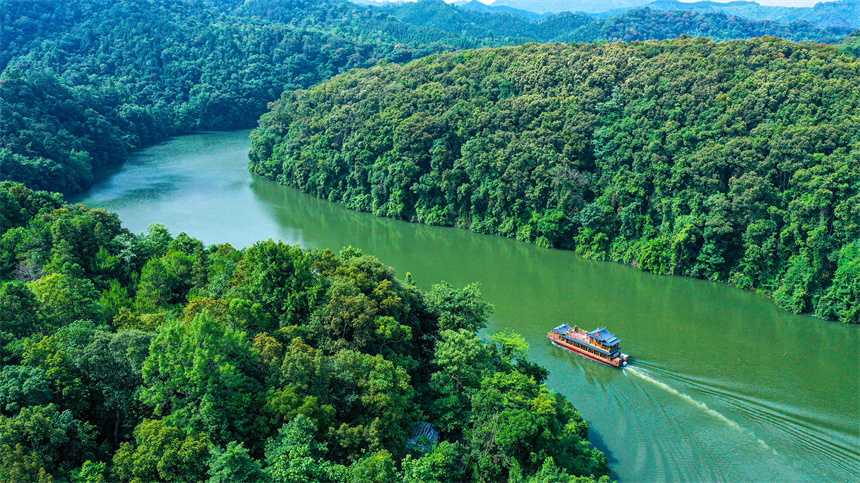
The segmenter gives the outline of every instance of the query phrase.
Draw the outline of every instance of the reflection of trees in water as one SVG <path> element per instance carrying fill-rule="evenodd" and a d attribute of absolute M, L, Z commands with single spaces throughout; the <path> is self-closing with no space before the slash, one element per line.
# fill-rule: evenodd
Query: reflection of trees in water
<path fill-rule="evenodd" d="M 415 255 L 419 253 L 434 255 L 447 253 L 470 254 L 507 263 L 517 262 L 527 267 L 537 251 L 545 251 L 532 246 L 499 237 L 478 235 L 464 230 L 397 221 L 347 209 L 340 204 L 318 199 L 294 189 L 284 187 L 255 176 L 250 187 L 270 211 L 271 215 L 284 225 L 300 227 L 306 234 L 305 238 L 309 240 L 343 240 L 349 244 L 356 245 L 376 255 L 382 256 L 386 253 L 401 253 Z"/>
<path fill-rule="evenodd" d="M 404 276 L 407 269 L 417 276 L 418 283 L 431 283 L 444 279 L 456 285 L 479 281 L 486 296 L 503 312 L 502 300 L 544 312 L 554 307 L 563 307 L 571 317 L 607 323 L 623 319 L 642 319 L 642 310 L 664 320 L 674 320 L 679 315 L 688 322 L 697 311 L 709 314 L 725 312 L 725 304 L 754 304 L 758 310 L 767 299 L 720 284 L 682 277 L 658 276 L 619 264 L 586 260 L 568 251 L 547 249 L 497 236 L 475 234 L 466 230 L 397 221 L 347 209 L 340 204 L 329 202 L 255 176 L 250 188 L 281 226 L 297 229 L 310 245 L 336 250 L 351 244 L 400 269 L 399 275 Z"/>
<path fill-rule="evenodd" d="M 408 269 L 419 284 L 428 285 L 443 280 L 459 286 L 478 280 L 487 299 L 496 305 L 496 320 L 505 326 L 521 325 L 518 330 L 539 333 L 545 325 L 557 321 L 580 320 L 587 326 L 597 320 L 606 323 L 620 319 L 619 312 L 629 319 L 639 318 L 619 307 L 631 303 L 631 299 L 650 299 L 652 291 L 662 301 L 690 299 L 691 293 L 675 294 L 678 289 L 685 293 L 692 289 L 689 284 L 665 277 L 658 277 L 616 264 L 585 260 L 569 251 L 552 250 L 498 236 L 480 235 L 461 229 L 403 222 L 350 210 L 337 203 L 332 203 L 255 176 L 250 187 L 280 225 L 302 232 L 301 239 L 314 246 L 337 250 L 346 245 L 353 245 L 396 267 L 401 278 Z"/>

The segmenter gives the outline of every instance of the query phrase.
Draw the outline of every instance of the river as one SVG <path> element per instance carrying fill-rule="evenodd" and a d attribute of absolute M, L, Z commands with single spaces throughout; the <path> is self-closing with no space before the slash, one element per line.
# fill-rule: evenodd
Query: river
<path fill-rule="evenodd" d="M 567 396 L 591 424 L 591 441 L 608 455 L 614 478 L 623 481 L 860 481 L 860 328 L 790 314 L 776 307 L 768 298 L 720 284 L 686 278 L 654 275 L 618 264 L 585 260 L 571 252 L 546 249 L 508 239 L 454 229 L 406 223 L 358 213 L 251 175 L 247 172 L 248 131 L 186 135 L 139 152 L 119 168 L 101 174 L 96 185 L 70 200 L 116 211 L 129 229 L 140 233 L 153 223 L 163 223 L 174 234 L 184 231 L 208 244 L 228 242 L 241 248 L 268 237 L 307 247 L 341 248 L 351 244 L 393 266 L 401 278 L 409 271 L 422 289 L 443 280 L 459 286 L 478 280 L 486 299 L 496 307 L 488 330 L 513 329 L 528 339 L 532 359 L 550 369 L 549 388 Z M 549 329 L 563 322 L 589 329 L 605 326 L 622 338 L 622 349 L 634 359 L 630 367 L 620 371 L 553 347 L 545 337 Z"/>

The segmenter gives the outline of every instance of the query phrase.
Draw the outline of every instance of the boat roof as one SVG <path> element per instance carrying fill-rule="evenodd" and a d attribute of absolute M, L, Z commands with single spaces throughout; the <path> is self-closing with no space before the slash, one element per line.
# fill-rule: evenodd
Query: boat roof
<path fill-rule="evenodd" d="M 589 333 L 591 336 L 600 341 L 606 345 L 611 346 L 620 343 L 622 339 L 616 337 L 605 328 L 599 328 Z"/>
<path fill-rule="evenodd" d="M 571 330 L 571 326 L 567 324 L 563 324 L 554 328 L 553 331 L 560 334 L 564 334 L 565 333 L 569 330 Z"/>

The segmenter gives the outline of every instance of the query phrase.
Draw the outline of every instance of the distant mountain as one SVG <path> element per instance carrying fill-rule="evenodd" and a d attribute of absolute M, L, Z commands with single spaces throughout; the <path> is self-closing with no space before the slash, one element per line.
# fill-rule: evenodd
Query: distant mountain
<path fill-rule="evenodd" d="M 860 0 L 840 0 L 835 2 L 818 3 L 802 16 L 798 18 L 816 25 L 841 26 L 860 28 Z"/>
<path fill-rule="evenodd" d="M 813 40 L 824 43 L 837 43 L 852 31 L 845 27 L 832 27 L 820 28 L 803 21 L 795 21 L 791 23 L 779 23 L 767 20 L 749 20 L 719 12 L 661 11 L 644 7 L 637 9 L 629 10 L 625 14 L 597 20 L 556 39 L 563 42 L 592 42 L 596 40 L 617 41 L 638 41 L 654 39 L 669 39 L 685 35 L 695 37 L 708 37 L 715 40 L 747 39 L 766 36 L 780 37 L 797 41 L 804 40 Z"/>
<path fill-rule="evenodd" d="M 380 7 L 380 11 L 406 24 L 435 31 L 442 31 L 473 39 L 495 39 L 500 42 L 511 45 L 533 41 L 542 42 L 556 41 L 560 37 L 592 23 L 595 19 L 588 15 L 580 13 L 573 14 L 568 12 L 545 16 L 535 21 L 505 12 L 485 13 L 446 3 L 441 0 L 421 0 L 414 2 L 397 4 L 389 7 Z"/>
<path fill-rule="evenodd" d="M 842 0 L 821 2 L 812 7 L 797 7 L 767 6 L 751 1 L 740 0 L 723 3 L 706 0 L 695 2 L 684 2 L 676 0 L 496 0 L 489 5 L 476 0 L 464 0 L 450 4 L 464 9 L 482 13 L 507 13 L 516 15 L 531 21 L 535 21 L 552 14 L 564 12 L 583 12 L 595 15 L 600 18 L 609 18 L 622 15 L 629 10 L 645 6 L 653 10 L 662 11 L 690 11 L 698 13 L 721 13 L 749 20 L 766 20 L 781 23 L 788 23 L 798 20 L 802 20 L 819 27 L 843 27 L 860 28 L 860 0 Z M 400 6 L 415 2 L 380 0 L 348 0 L 354 3 L 382 7 Z"/>
<path fill-rule="evenodd" d="M 819 27 L 834 26 L 860 28 L 860 0 L 842 0 L 818 3 L 813 7 L 794 7 L 766 6 L 750 1 L 738 1 L 723 3 L 704 1 L 689 3 L 676 0 L 658 0 L 646 5 L 653 10 L 666 11 L 693 11 L 699 13 L 722 13 L 751 20 L 766 20 L 783 23 L 789 23 L 798 20 L 802 20 Z M 606 17 L 618 15 L 630 8 L 623 8 L 604 12 L 599 16 Z"/>
<path fill-rule="evenodd" d="M 808 11 L 810 8 L 771 6 L 764 6 L 752 1 L 736 1 L 724 3 L 709 1 L 692 2 L 688 3 L 675 0 L 657 0 L 647 5 L 650 9 L 665 11 L 691 11 L 703 13 L 719 12 L 752 20 L 767 20 L 787 23 L 795 20 Z"/>
<path fill-rule="evenodd" d="M 502 5 L 498 6 L 485 4 L 477 0 L 473 0 L 469 1 L 455 2 L 452 4 L 462 9 L 488 14 L 503 13 L 512 14 L 528 20 L 536 20 L 542 17 L 542 15 L 534 12 Z"/>
<path fill-rule="evenodd" d="M 378 11 L 404 23 L 431 32 L 445 32 L 449 35 L 459 35 L 475 43 L 481 42 L 512 45 L 528 42 L 576 42 L 653 40 L 674 38 L 681 35 L 709 37 L 716 40 L 745 39 L 764 36 L 775 36 L 797 41 L 810 40 L 826 43 L 838 42 L 855 29 L 843 27 L 819 28 L 803 21 L 780 23 L 768 20 L 750 20 L 728 15 L 722 12 L 663 11 L 646 7 L 629 10 L 609 18 L 596 18 L 590 14 L 566 12 L 546 15 L 534 21 L 511 14 L 485 13 L 446 3 L 441 0 L 421 0 L 378 8 Z"/>
<path fill-rule="evenodd" d="M 610 10 L 634 8 L 648 4 L 650 0 L 497 0 L 490 4 L 494 7 L 509 7 L 534 12 L 540 14 L 567 12 L 579 12 L 596 13 Z"/>
<path fill-rule="evenodd" d="M 590 0 L 496 0 L 486 9 L 496 9 L 503 7 L 529 11 L 539 14 L 548 14 L 566 11 L 591 13 L 601 18 L 609 18 L 621 15 L 632 9 L 645 6 L 653 10 L 664 11 L 690 11 L 700 13 L 721 13 L 750 20 L 766 20 L 781 23 L 787 23 L 802 20 L 819 27 L 845 27 L 860 28 L 860 0 L 840 0 L 829 2 L 821 2 L 812 7 L 799 7 L 765 6 L 752 1 L 736 1 L 721 3 L 708 0 L 688 3 L 677 0 L 657 0 L 650 3 L 646 0 L 610 0 L 606 1 Z M 474 0 L 470 3 L 480 3 Z"/>

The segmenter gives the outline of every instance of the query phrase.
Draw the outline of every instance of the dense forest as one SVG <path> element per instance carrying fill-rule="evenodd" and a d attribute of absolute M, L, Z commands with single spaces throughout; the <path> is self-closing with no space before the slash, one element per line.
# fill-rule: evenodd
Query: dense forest
<path fill-rule="evenodd" d="M 466 228 L 479 233 L 497 234 L 550 247 L 572 249 L 589 258 L 625 262 L 651 272 L 707 278 L 772 295 L 778 305 L 796 313 L 807 312 L 829 319 L 860 323 L 860 104 L 860 60 L 829 46 L 800 44 L 775 38 L 717 43 L 707 39 L 683 38 L 671 41 L 573 45 L 545 44 L 437 55 L 403 65 L 390 64 L 344 74 L 310 89 L 286 93 L 253 133 L 251 171 L 354 209 L 404 220 Z"/>
<path fill-rule="evenodd" d="M 3 69 L 0 99 L 2 142 L 0 146 L 0 178 L 21 181 L 34 188 L 74 191 L 90 182 L 93 168 L 121 160 L 128 151 L 174 134 L 203 129 L 226 129 L 249 126 L 282 91 L 300 86 L 307 87 L 344 70 L 374 62 L 385 55 L 377 47 L 353 42 L 328 34 L 228 16 L 215 9 L 192 3 L 125 0 L 118 2 L 3 2 Z"/>
<path fill-rule="evenodd" d="M 802 21 L 785 24 L 768 21 L 752 21 L 729 16 L 723 13 L 695 13 L 687 11 L 659 11 L 643 8 L 629 11 L 622 15 L 592 22 L 576 30 L 560 35 L 557 40 L 567 42 L 592 42 L 597 40 L 614 41 L 629 41 L 673 38 L 683 35 L 708 37 L 714 40 L 748 39 L 753 37 L 774 36 L 797 41 L 810 39 L 826 43 L 833 43 L 844 37 L 854 29 L 850 27 L 833 27 L 819 28 Z"/>
<path fill-rule="evenodd" d="M 860 29 L 845 38 L 839 43 L 840 51 L 855 56 L 860 57 Z"/>
<path fill-rule="evenodd" d="M 840 0 L 820 2 L 811 7 L 793 7 L 764 5 L 751 1 L 735 1 L 722 3 L 710 1 L 684 2 L 676 0 L 658 0 L 646 6 L 655 10 L 676 11 L 717 12 L 752 20 L 769 20 L 784 23 L 789 23 L 800 20 L 818 26 L 842 26 L 860 28 L 860 0 Z"/>
<path fill-rule="evenodd" d="M 534 21 L 511 14 L 491 14 L 458 8 L 438 0 L 422 0 L 417 2 L 379 8 L 407 24 L 444 31 L 478 39 L 504 39 L 506 44 L 523 43 L 522 40 L 542 42 L 580 42 L 645 40 L 674 38 L 680 35 L 704 36 L 717 40 L 741 39 L 765 36 L 776 36 L 792 40 L 812 40 L 832 44 L 850 33 L 857 27 L 843 26 L 818 27 L 803 21 L 782 23 L 766 20 L 750 20 L 728 15 L 722 12 L 663 11 L 647 8 L 634 9 L 606 18 L 596 18 L 587 14 L 566 12 L 547 16 Z"/>
<path fill-rule="evenodd" d="M 617 18 L 599 20 L 583 15 L 559 14 L 532 23 L 508 14 L 490 14 L 459 9 L 435 0 L 388 9 L 364 7 L 341 0 L 217 0 L 159 1 L 137 0 L 104 1 L 0 0 L 0 159 L 0 179 L 19 181 L 33 188 L 73 192 L 91 183 L 94 168 L 122 161 L 130 151 L 180 133 L 249 127 L 283 91 L 306 88 L 351 68 L 373 66 L 379 61 L 404 62 L 430 54 L 484 46 L 517 45 L 532 41 L 641 40 L 691 34 L 727 38 L 778 35 L 799 40 L 836 41 L 850 32 L 843 29 L 821 29 L 800 23 L 786 25 L 748 21 L 719 14 L 683 14 L 638 10 Z"/>
<path fill-rule="evenodd" d="M 422 293 L 407 275 L 401 280 L 375 258 L 350 247 L 337 254 L 264 241 L 240 251 L 226 244 L 207 247 L 184 234 L 174 237 L 158 224 L 140 236 L 123 229 L 116 213 L 63 203 L 61 196 L 5 182 L 0 185 L 0 482 L 202 481 L 219 482 L 446 482 L 451 481 L 586 482 L 609 473 L 604 455 L 588 445 L 588 426 L 568 400 L 545 387 L 546 369 L 529 361 L 523 338 L 509 331 L 478 338 L 491 310 L 475 284 L 458 289 L 442 283 Z"/>
<path fill-rule="evenodd" d="M 608 458 L 589 443 L 588 424 L 567 398 L 547 389 L 548 370 L 530 359 L 526 340 L 514 332 L 485 333 L 492 309 L 476 284 L 456 288 L 442 281 L 426 290 L 360 250 L 305 249 L 268 239 L 239 250 L 227 243 L 209 246 L 157 224 L 141 235 L 129 232 L 115 213 L 66 203 L 60 193 L 86 188 L 97 168 L 120 162 L 133 150 L 185 132 L 250 127 L 268 109 L 253 134 L 250 171 L 357 210 L 408 221 L 465 228 L 629 264 L 651 272 L 705 278 L 772 295 L 779 307 L 860 324 L 860 41 L 851 28 L 748 20 L 719 13 L 634 9 L 609 18 L 567 13 L 536 18 L 455 8 L 438 0 L 375 8 L 338 0 L 0 0 L 0 481 L 17 483 L 198 482 L 608 483 Z M 778 35 L 804 43 L 769 37 L 721 42 L 688 35 L 728 39 Z"/>
<path fill-rule="evenodd" d="M 669 11 L 691 11 L 701 13 L 722 13 L 750 20 L 768 20 L 783 23 L 789 23 L 800 20 L 820 27 L 837 26 L 860 28 L 860 0 L 832 0 L 820 1 L 809 7 L 785 6 L 769 5 L 747 0 L 718 1 L 702 0 L 697 1 L 683 0 L 616 0 L 606 1 L 584 0 L 493 0 L 490 7 L 473 0 L 468 3 L 454 2 L 463 8 L 485 11 L 506 11 L 526 18 L 533 19 L 565 11 L 574 12 L 588 12 L 597 17 L 606 18 L 622 14 L 632 9 L 646 7 L 654 10 Z"/>

